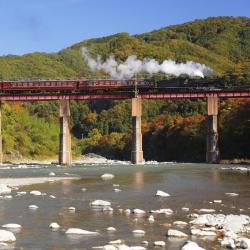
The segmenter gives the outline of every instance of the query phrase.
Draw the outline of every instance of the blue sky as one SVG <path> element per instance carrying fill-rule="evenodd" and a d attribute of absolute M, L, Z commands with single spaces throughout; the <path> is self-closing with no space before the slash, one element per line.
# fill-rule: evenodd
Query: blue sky
<path fill-rule="evenodd" d="M 181 23 L 195 19 L 211 16 L 249 16 L 250 8 L 250 0 L 0 0 L 0 55 L 15 54 L 22 54 L 35 51 L 54 52 L 81 41 L 85 39 L 96 37 L 100 37 L 124 31 L 133 34 L 145 32 L 169 25 Z"/>

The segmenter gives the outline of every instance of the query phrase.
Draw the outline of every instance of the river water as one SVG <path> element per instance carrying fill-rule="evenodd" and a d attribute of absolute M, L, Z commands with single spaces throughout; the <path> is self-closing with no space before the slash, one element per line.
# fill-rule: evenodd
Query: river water
<path fill-rule="evenodd" d="M 190 234 L 189 227 L 180 228 L 170 225 L 173 221 L 180 220 L 188 222 L 187 214 L 202 208 L 215 208 L 217 213 L 232 214 L 243 214 L 250 215 L 250 177 L 249 172 L 242 172 L 222 169 L 222 165 L 194 164 L 179 164 L 169 163 L 138 166 L 126 165 L 81 165 L 69 168 L 63 167 L 56 167 L 40 166 L 29 168 L 16 168 L 0 169 L 0 178 L 13 177 L 36 177 L 47 176 L 52 171 L 58 176 L 78 176 L 79 180 L 70 180 L 53 183 L 39 184 L 21 187 L 18 191 L 25 191 L 38 190 L 47 194 L 43 196 L 35 196 L 28 194 L 17 198 L 13 190 L 13 199 L 7 200 L 0 200 L 0 225 L 8 223 L 17 223 L 22 225 L 21 231 L 15 233 L 17 240 L 12 247 L 16 249 L 90 249 L 95 246 L 102 246 L 112 240 L 123 239 L 127 245 L 143 245 L 140 243 L 146 239 L 149 243 L 148 249 L 153 249 L 153 241 L 162 240 L 166 242 L 166 249 L 179 249 L 186 239 L 170 239 L 165 236 L 167 230 L 171 227 Z M 152 209 L 167 208 L 174 210 L 174 214 L 170 216 L 156 214 L 154 223 L 149 223 L 147 215 L 139 218 L 134 215 L 127 215 L 119 212 L 118 208 L 137 208 L 148 211 Z M 98 199 L 110 201 L 114 209 L 113 213 L 102 212 L 91 209 L 89 202 Z M 220 249 L 220 245 L 217 239 L 188 237 L 207 249 Z M 71 227 L 100 232 L 98 236 L 70 236 L 65 234 L 65 230 Z M 115 175 L 115 179 L 104 181 L 99 177 L 105 173 L 111 173 Z M 172 195 L 166 198 L 155 197 L 156 190 L 164 191 Z M 51 231 L 48 226 L 52 222 L 57 222 L 62 227 L 57 231 Z M 140 237 L 133 235 L 132 230 L 141 229 L 147 233 Z M 229 197 L 224 194 L 230 192 L 239 193 L 238 197 Z M 106 227 L 116 227 L 116 232 L 111 233 L 107 232 Z M 113 184 L 119 184 L 120 192 L 114 192 Z M 32 204 L 39 206 L 37 210 L 27 209 Z M 70 212 L 67 208 L 71 206 L 76 207 L 76 212 Z M 222 200 L 222 204 L 210 203 L 215 200 Z M 190 208 L 189 212 L 182 211 L 182 207 Z M 48 195 L 55 195 L 57 199 L 51 199 Z M 86 188 L 85 193 L 80 189 Z"/>

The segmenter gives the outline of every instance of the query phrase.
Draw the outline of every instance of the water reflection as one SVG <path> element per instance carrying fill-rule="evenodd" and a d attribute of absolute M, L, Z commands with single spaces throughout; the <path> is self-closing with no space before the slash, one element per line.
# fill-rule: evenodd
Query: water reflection
<path fill-rule="evenodd" d="M 143 189 L 144 185 L 144 172 L 136 172 L 133 177 L 134 181 L 133 183 L 136 188 L 139 189 Z"/>
<path fill-rule="evenodd" d="M 216 171 L 216 170 L 212 172 L 212 178 L 213 182 L 218 183 L 220 182 L 221 178 L 219 171 Z"/>

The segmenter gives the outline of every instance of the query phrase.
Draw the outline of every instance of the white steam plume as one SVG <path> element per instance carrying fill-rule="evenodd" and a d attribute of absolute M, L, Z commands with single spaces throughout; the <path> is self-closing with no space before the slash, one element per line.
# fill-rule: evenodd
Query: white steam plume
<path fill-rule="evenodd" d="M 102 61 L 101 57 L 99 54 L 95 60 L 90 55 L 86 47 L 81 47 L 81 51 L 84 59 L 92 71 L 102 70 L 110 75 L 113 79 L 129 79 L 133 77 L 139 73 L 147 73 L 151 75 L 161 72 L 167 75 L 173 75 L 177 77 L 183 74 L 193 77 L 197 76 L 200 77 L 204 77 L 204 74 L 213 72 L 213 70 L 205 65 L 191 61 L 187 61 L 186 63 L 177 63 L 172 60 L 165 60 L 161 63 L 154 59 L 145 58 L 142 60 L 137 59 L 135 55 L 130 56 L 126 59 L 124 63 L 118 64 L 114 57 L 115 56 L 110 56 L 106 61 Z"/>

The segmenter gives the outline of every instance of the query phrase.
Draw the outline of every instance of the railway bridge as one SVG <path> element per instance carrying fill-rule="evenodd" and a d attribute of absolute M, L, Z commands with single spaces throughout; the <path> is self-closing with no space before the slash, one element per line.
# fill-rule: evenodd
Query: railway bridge
<path fill-rule="evenodd" d="M 159 92 L 155 91 L 139 92 L 118 92 L 113 89 L 99 93 L 97 91 L 89 92 L 76 92 L 69 89 L 65 92 L 51 91 L 51 89 L 45 89 L 41 90 L 37 87 L 36 91 L 31 87 L 32 81 L 29 81 L 25 88 L 25 91 L 16 88 L 16 82 L 8 82 L 9 86 L 12 86 L 14 91 L 3 91 L 4 82 L 0 82 L 1 89 L 0 102 L 5 101 L 59 101 L 60 132 L 59 141 L 60 139 L 59 156 L 59 164 L 64 165 L 71 165 L 72 161 L 71 144 L 70 128 L 69 124 L 70 120 L 70 100 L 116 100 L 131 99 L 132 111 L 132 129 L 133 133 L 131 158 L 131 162 L 135 164 L 139 164 L 143 162 L 143 151 L 141 125 L 142 103 L 142 99 L 159 99 L 194 98 L 207 98 L 207 137 L 206 160 L 209 163 L 217 163 L 219 160 L 218 135 L 218 103 L 220 98 L 250 98 L 250 89 L 229 90 L 221 89 L 199 89 L 195 91 L 191 91 L 180 92 L 178 89 L 169 91 L 168 89 Z M 0 163 L 3 159 L 2 148 L 1 114 L 1 109 L 0 111 Z"/>

